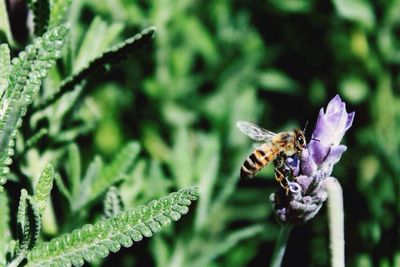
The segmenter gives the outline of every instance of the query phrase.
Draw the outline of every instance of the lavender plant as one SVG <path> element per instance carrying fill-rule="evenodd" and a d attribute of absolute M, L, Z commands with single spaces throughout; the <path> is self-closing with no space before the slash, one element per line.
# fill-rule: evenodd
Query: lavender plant
<path fill-rule="evenodd" d="M 283 256 L 285 244 L 292 226 L 305 223 L 313 218 L 318 212 L 329 195 L 328 192 L 338 193 L 337 189 L 338 182 L 335 178 L 331 176 L 334 165 L 339 162 L 342 155 L 348 148 L 340 143 L 345 133 L 351 126 L 354 118 L 355 112 L 347 113 L 345 104 L 337 94 L 327 105 L 326 112 L 322 107 L 319 113 L 315 127 L 306 149 L 303 150 L 299 158 L 288 158 L 286 168 L 293 170 L 294 179 L 289 184 L 289 195 L 282 189 L 270 196 L 275 216 L 283 227 L 273 259 L 272 266 L 279 266 Z M 335 208 L 339 205 L 337 216 L 341 216 L 344 210 L 340 210 L 341 204 L 330 204 L 329 206 Z M 344 261 L 340 260 L 343 264 L 333 266 L 344 266 Z M 334 189 L 329 190 L 333 185 Z M 336 227 L 336 225 L 331 225 L 331 227 Z"/>
<path fill-rule="evenodd" d="M 70 65 L 66 55 L 74 55 L 75 51 L 64 47 L 67 42 L 69 28 L 63 24 L 54 26 L 55 21 L 60 21 L 65 17 L 67 1 L 51 1 L 31 0 L 29 4 L 34 25 L 33 35 L 37 36 L 16 58 L 11 59 L 10 44 L 0 44 L 0 241 L 0 266 L 82 266 L 85 261 L 92 262 L 120 250 L 121 246 L 129 247 L 146 237 L 150 237 L 189 211 L 188 207 L 198 196 L 197 186 L 190 186 L 152 201 L 146 205 L 125 208 L 117 186 L 124 182 L 135 169 L 140 147 L 139 143 L 134 141 L 127 143 L 110 164 L 104 163 L 101 157 L 96 156 L 83 174 L 81 170 L 81 158 L 78 146 L 74 141 L 76 137 L 84 134 L 94 128 L 90 122 L 91 116 L 79 114 L 78 103 L 84 99 L 81 95 L 86 81 L 93 72 L 122 60 L 146 44 L 154 37 L 155 29 L 151 27 L 136 35 L 110 48 L 106 48 L 115 33 L 121 31 L 121 25 L 107 28 L 106 22 L 96 19 L 90 32 L 98 34 L 99 28 L 109 33 L 96 49 L 90 39 L 85 39 L 80 51 L 81 57 Z M 57 228 L 55 216 L 57 207 L 50 201 L 54 183 L 68 205 L 69 220 L 74 222 L 61 229 Z M 12 211 L 10 197 L 14 190 L 7 185 L 10 179 L 21 188 L 16 217 L 16 232 L 12 232 L 11 217 Z M 104 198 L 105 214 L 88 223 L 89 210 L 95 202 Z M 43 153 L 37 144 L 46 135 L 50 144 Z M 37 129 L 37 121 L 48 118 L 49 124 L 47 128 Z M 26 129 L 21 127 L 24 120 L 28 120 L 26 127 L 35 133 L 26 136 Z M 66 121 L 65 116 L 81 126 L 76 128 Z M 0 17 L 6 16 L 6 10 L 0 8 Z M 43 234 L 54 237 L 47 241 Z M 90 56 L 86 56 L 86 49 L 90 49 Z M 56 143 L 58 147 L 50 147 L 52 143 Z M 16 163 L 11 166 L 14 158 Z"/>

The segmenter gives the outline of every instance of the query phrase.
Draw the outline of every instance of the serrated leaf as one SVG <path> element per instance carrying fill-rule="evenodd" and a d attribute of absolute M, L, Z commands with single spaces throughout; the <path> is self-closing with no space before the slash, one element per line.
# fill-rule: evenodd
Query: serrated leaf
<path fill-rule="evenodd" d="M 36 186 L 34 196 L 33 194 L 33 199 L 39 211 L 41 217 L 47 205 L 48 200 L 51 190 L 53 186 L 54 174 L 54 169 L 52 165 L 48 164 L 43 171 Z"/>
<path fill-rule="evenodd" d="M 134 52 L 138 49 L 149 43 L 149 41 L 153 38 L 155 31 L 155 27 L 149 27 L 144 30 L 140 33 L 110 48 L 100 55 L 93 59 L 84 66 L 82 66 L 79 72 L 75 73 L 67 79 L 63 81 L 60 87 L 57 92 L 56 92 L 37 107 L 38 110 L 43 109 L 50 105 L 56 101 L 67 92 L 68 92 L 74 89 L 74 87 L 85 79 L 91 74 L 100 68 L 108 64 L 114 64 L 120 61 L 125 58 L 130 54 Z"/>
<path fill-rule="evenodd" d="M 8 80 L 10 73 L 11 66 L 10 63 L 10 52 L 9 48 L 7 44 L 1 44 L 0 47 L 0 99 L 8 86 Z"/>
<path fill-rule="evenodd" d="M 10 248 L 9 245 L 10 240 L 11 242 L 11 235 L 9 223 L 10 218 L 9 209 L 9 203 L 7 195 L 3 192 L 4 193 L 0 193 L 0 236 L 2 237 L 0 243 L 0 266 L 5 265 L 6 263 L 6 255 Z"/>
<path fill-rule="evenodd" d="M 88 224 L 70 233 L 38 245 L 29 252 L 28 257 L 27 267 L 42 266 L 80 266 L 84 264 L 83 260 L 90 262 L 108 255 L 109 251 L 116 252 L 123 246 L 128 247 L 132 245 L 134 241 L 140 241 L 144 236 L 151 237 L 155 231 L 161 230 L 161 224 L 158 224 L 156 220 L 159 216 L 178 218 L 179 212 L 172 210 L 176 205 L 183 206 L 189 206 L 177 204 L 187 200 L 188 204 L 197 199 L 198 195 L 198 191 L 197 187 L 189 187 L 155 201 L 150 202 L 148 205 L 126 211 L 106 220 L 100 221 L 93 225 Z"/>
<path fill-rule="evenodd" d="M 68 28 L 62 25 L 46 33 L 41 37 L 35 39 L 32 45 L 28 45 L 25 50 L 12 60 L 11 69 L 9 77 L 9 84 L 1 100 L 0 115 L 0 190 L 6 181 L 6 175 L 10 172 L 7 166 L 11 164 L 11 157 L 14 153 L 13 148 L 17 129 L 22 125 L 22 117 L 26 114 L 27 106 L 32 103 L 32 100 L 38 91 L 41 85 L 41 81 L 47 74 L 49 69 L 54 65 L 56 60 L 60 57 L 65 38 L 68 32 Z"/>
<path fill-rule="evenodd" d="M 49 0 L 32 0 L 28 2 L 28 6 L 31 10 L 33 15 L 34 27 L 34 34 L 35 36 L 39 36 L 43 34 L 47 29 L 49 21 L 50 15 L 50 5 Z"/>
<path fill-rule="evenodd" d="M 54 27 L 63 23 L 71 3 L 71 0 L 55 0 L 51 1 L 50 15 L 49 22 L 49 26 L 50 28 Z"/>
<path fill-rule="evenodd" d="M 124 208 L 123 207 L 122 199 L 120 195 L 117 187 L 113 186 L 108 189 L 104 201 L 104 214 L 106 218 L 110 218 L 115 216 L 122 212 Z"/>
<path fill-rule="evenodd" d="M 41 222 L 39 209 L 31 196 L 29 196 L 26 190 L 22 188 L 19 203 L 17 215 L 17 227 L 18 241 L 19 241 L 17 249 L 16 256 L 24 255 L 36 244 L 38 237 L 40 233 Z"/>
<path fill-rule="evenodd" d="M 109 25 L 99 17 L 95 17 L 92 22 L 89 28 L 86 32 L 83 40 L 77 55 L 74 62 L 73 69 L 73 75 L 80 71 L 92 60 L 96 58 L 99 54 L 103 53 L 115 38 L 121 33 L 122 29 L 122 25 L 118 23 Z"/>

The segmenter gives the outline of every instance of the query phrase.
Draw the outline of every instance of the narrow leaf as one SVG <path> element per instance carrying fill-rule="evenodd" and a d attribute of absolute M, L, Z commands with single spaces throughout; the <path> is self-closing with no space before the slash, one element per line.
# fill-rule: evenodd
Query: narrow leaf
<path fill-rule="evenodd" d="M 71 196 L 70 193 L 65 185 L 65 184 L 62 179 L 58 172 L 54 176 L 54 180 L 56 184 L 56 185 L 59 190 L 69 201 L 71 200 Z"/>
<path fill-rule="evenodd" d="M 218 242 L 213 246 L 209 246 L 206 248 L 207 252 L 201 257 L 197 261 L 191 262 L 191 266 L 197 267 L 208 266 L 213 262 L 214 262 L 216 258 L 232 250 L 236 246 L 240 243 L 244 241 L 255 237 L 265 231 L 265 227 L 261 225 L 253 225 L 233 232 L 227 236 L 219 242 Z"/>
<path fill-rule="evenodd" d="M 14 45 L 15 43 L 12 34 L 10 26 L 9 21 L 7 10 L 6 1 L 4 0 L 0 0 L 0 41 L 3 39 L 1 35 L 5 35 L 5 36 L 7 40 L 10 45 Z"/>
<path fill-rule="evenodd" d="M 44 128 L 42 128 L 32 136 L 26 141 L 24 150 L 26 151 L 27 150 L 37 144 L 40 139 L 41 139 L 48 134 L 48 130 Z"/>
<path fill-rule="evenodd" d="M 78 189 L 72 192 L 71 203 L 71 209 L 72 211 L 76 211 L 88 202 L 89 196 L 91 191 L 91 187 L 95 179 L 96 179 L 101 176 L 101 172 L 103 168 L 103 163 L 102 159 L 98 156 L 96 156 L 93 161 L 92 161 L 88 167 L 84 177 Z"/>
<path fill-rule="evenodd" d="M 56 93 L 37 106 L 37 110 L 43 109 L 52 104 L 56 101 L 67 92 L 72 91 L 76 85 L 85 79 L 91 74 L 96 71 L 100 68 L 107 64 L 114 64 L 120 61 L 140 48 L 144 47 L 153 38 L 155 31 L 155 27 L 150 27 L 130 38 L 119 44 L 118 44 L 107 50 L 99 56 L 92 60 L 84 67 L 77 73 L 63 81 L 60 87 Z"/>
<path fill-rule="evenodd" d="M 121 246 L 128 247 L 133 246 L 133 241 L 137 242 L 142 240 L 145 237 L 151 237 L 154 233 L 158 232 L 165 226 L 169 225 L 171 221 L 176 221 L 180 219 L 182 215 L 188 213 L 188 207 L 198 196 L 198 192 L 197 187 L 190 187 L 168 195 L 158 200 L 154 200 L 145 206 L 143 206 L 123 212 L 114 217 L 99 222 L 93 225 L 88 224 L 79 229 L 75 230 L 70 234 L 65 234 L 48 242 L 45 242 L 33 248 L 29 253 L 27 267 L 40 266 L 80 266 L 84 264 L 84 261 L 91 262 L 97 259 L 106 257 L 110 251 L 115 253 L 120 250 Z"/>
<path fill-rule="evenodd" d="M 51 3 L 49 25 L 50 28 L 54 27 L 63 23 L 70 6 L 71 2 L 71 0 L 52 0 Z"/>
<path fill-rule="evenodd" d="M 106 196 L 104 200 L 104 214 L 106 218 L 110 218 L 115 216 L 117 215 L 124 209 L 123 206 L 122 200 L 117 187 L 113 186 L 108 189 Z"/>
<path fill-rule="evenodd" d="M 0 193 L 0 236 L 2 237 L 0 243 L 0 266 L 5 265 L 6 261 L 6 255 L 10 248 L 9 247 L 10 242 L 11 238 L 11 234 L 9 224 L 10 217 L 9 212 L 9 207 L 8 198 L 6 194 L 7 193 Z"/>
<path fill-rule="evenodd" d="M 112 163 L 104 168 L 101 173 L 101 176 L 94 180 L 93 184 L 90 187 L 90 191 L 89 200 L 92 200 L 96 198 L 108 188 L 115 183 L 123 178 L 127 175 L 129 170 L 137 156 L 140 150 L 140 146 L 138 143 L 132 142 L 122 149 L 120 153 L 116 157 Z"/>
<path fill-rule="evenodd" d="M 43 171 L 41 176 L 40 177 L 33 196 L 33 199 L 37 207 L 38 207 L 40 216 L 42 215 L 47 205 L 48 200 L 50 193 L 51 190 L 53 186 L 54 174 L 54 169 L 52 165 L 48 164 Z"/>
<path fill-rule="evenodd" d="M 96 16 L 91 23 L 90 26 L 83 37 L 82 43 L 76 56 L 73 64 L 72 73 L 73 75 L 81 71 L 89 62 L 97 57 L 101 54 L 110 46 L 112 41 L 121 33 L 122 29 L 122 24 L 118 23 L 108 25 L 108 23 L 100 18 L 101 17 Z"/>
<path fill-rule="evenodd" d="M 38 36 L 43 34 L 47 29 L 49 21 L 50 13 L 50 5 L 49 0 L 31 0 L 33 1 L 29 1 L 29 5 L 28 5 L 31 10 L 33 15 L 34 27 L 34 32 L 35 36 Z"/>
<path fill-rule="evenodd" d="M 6 177 L 9 172 L 8 166 L 12 163 L 11 157 L 14 153 L 13 147 L 17 129 L 22 125 L 22 118 L 26 113 L 27 107 L 32 101 L 40 87 L 42 79 L 46 76 L 50 68 L 54 65 L 56 60 L 61 56 L 61 52 L 68 29 L 64 26 L 60 26 L 46 33 L 41 37 L 35 39 L 32 45 L 28 45 L 25 50 L 12 60 L 11 69 L 9 79 L 9 84 L 2 98 L 0 110 L 0 191 L 2 190 L 2 186 L 6 181 Z"/>
<path fill-rule="evenodd" d="M 22 189 L 18 208 L 17 217 L 17 226 L 18 230 L 17 234 L 19 244 L 17 248 L 16 256 L 25 255 L 35 244 L 38 238 L 40 231 L 41 223 L 39 210 L 31 196 L 29 196 L 26 190 Z"/>
<path fill-rule="evenodd" d="M 212 198 L 213 192 L 217 178 L 218 174 L 218 167 L 220 163 L 220 157 L 219 144 L 218 140 L 216 136 L 202 136 L 202 142 L 197 161 L 196 170 L 199 177 L 199 190 L 201 197 L 199 201 L 195 219 L 195 228 L 200 229 L 205 223 L 210 212 L 210 203 L 212 203 Z"/>
<path fill-rule="evenodd" d="M 75 143 L 72 143 L 72 144 L 68 146 L 68 152 L 67 171 L 68 177 L 72 188 L 71 191 L 74 194 L 78 192 L 81 188 L 80 189 L 81 169 L 81 160 L 80 153 L 78 147 Z"/>
<path fill-rule="evenodd" d="M 8 80 L 10 73 L 11 66 L 10 63 L 10 52 L 9 48 L 7 44 L 1 44 L 0 47 L 0 100 L 8 85 Z"/>

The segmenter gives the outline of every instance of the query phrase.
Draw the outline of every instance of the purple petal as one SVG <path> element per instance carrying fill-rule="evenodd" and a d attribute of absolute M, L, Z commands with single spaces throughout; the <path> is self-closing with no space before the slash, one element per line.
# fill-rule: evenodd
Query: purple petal
<path fill-rule="evenodd" d="M 341 121 L 343 117 L 347 117 L 347 114 L 344 107 L 344 103 L 342 104 L 343 108 L 340 109 L 334 112 L 328 114 L 327 113 L 325 117 L 327 122 L 328 122 L 332 129 L 338 129 L 340 125 L 340 121 Z"/>
<path fill-rule="evenodd" d="M 307 147 L 309 149 L 310 153 L 311 156 L 316 164 L 319 165 L 325 160 L 328 155 L 330 148 L 329 146 L 319 141 L 311 140 Z"/>
<path fill-rule="evenodd" d="M 329 114 L 337 111 L 341 109 L 343 103 L 339 95 L 337 95 L 333 98 L 332 98 L 330 102 L 328 103 L 326 111 L 326 114 Z"/>
<path fill-rule="evenodd" d="M 312 134 L 313 138 L 317 139 L 324 142 L 325 140 L 330 139 L 329 137 L 332 131 L 329 121 L 328 122 L 325 115 L 323 112 L 323 108 L 321 108 L 317 120 L 316 125 Z"/>
<path fill-rule="evenodd" d="M 305 175 L 309 176 L 313 176 L 317 169 L 317 166 L 310 154 L 308 149 L 304 149 L 302 152 L 300 159 L 301 163 L 301 172 Z"/>
<path fill-rule="evenodd" d="M 296 177 L 296 180 L 295 180 L 301 187 L 303 192 L 307 192 L 308 187 L 309 187 L 313 180 L 313 177 L 304 175 L 303 175 Z"/>
<path fill-rule="evenodd" d="M 347 131 L 352 125 L 355 114 L 354 110 L 352 113 L 351 111 L 351 113 L 347 115 L 347 119 L 345 127 L 345 131 Z"/>
<path fill-rule="evenodd" d="M 325 160 L 326 163 L 333 165 L 337 163 L 340 159 L 342 154 L 347 150 L 347 147 L 344 145 L 337 145 L 339 146 L 335 146 L 331 147 L 329 154 Z"/>

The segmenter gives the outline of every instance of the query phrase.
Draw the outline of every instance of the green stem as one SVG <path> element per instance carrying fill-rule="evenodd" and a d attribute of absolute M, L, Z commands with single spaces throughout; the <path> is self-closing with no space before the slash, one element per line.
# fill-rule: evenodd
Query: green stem
<path fill-rule="evenodd" d="M 294 227 L 290 225 L 282 225 L 278 237 L 273 254 L 272 259 L 270 266 L 271 267 L 280 267 L 282 263 L 286 248 L 287 241 L 291 230 Z"/>
<path fill-rule="evenodd" d="M 325 183 L 327 189 L 328 195 L 328 213 L 329 227 L 330 239 L 331 261 L 331 267 L 345 267 L 344 241 L 344 219 L 343 202 L 342 189 L 338 181 L 335 178 L 329 177 Z"/>

